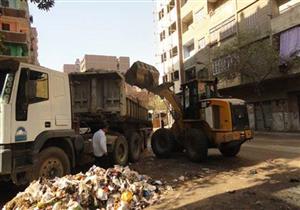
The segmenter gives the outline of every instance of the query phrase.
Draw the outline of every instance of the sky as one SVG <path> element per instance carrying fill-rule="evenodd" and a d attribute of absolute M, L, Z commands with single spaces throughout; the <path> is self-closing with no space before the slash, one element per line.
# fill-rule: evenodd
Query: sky
<path fill-rule="evenodd" d="M 94 54 L 120 56 L 130 56 L 131 65 L 134 61 L 139 60 L 155 65 L 155 48 L 154 19 L 153 14 L 155 2 L 150 0 L 56 0 L 55 7 L 48 12 L 38 10 L 35 5 L 30 4 L 30 12 L 33 17 L 33 26 L 37 28 L 38 32 L 39 61 L 42 66 L 62 71 L 63 64 L 71 63 L 75 63 L 76 58 L 82 59 L 85 54 Z"/>

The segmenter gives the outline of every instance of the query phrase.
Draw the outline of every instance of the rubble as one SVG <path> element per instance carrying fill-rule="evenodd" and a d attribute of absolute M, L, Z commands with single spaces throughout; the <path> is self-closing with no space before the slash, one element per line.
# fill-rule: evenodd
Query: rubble
<path fill-rule="evenodd" d="M 84 174 L 82 172 L 75 175 L 70 175 L 60 178 L 56 178 L 52 180 L 40 178 L 39 180 L 34 181 L 26 188 L 24 192 L 21 192 L 3 207 L 4 210 L 17 209 L 35 209 L 52 209 L 56 210 L 61 209 L 72 210 L 93 209 L 120 210 L 137 209 L 142 209 L 159 201 L 161 193 L 168 190 L 168 186 L 165 187 L 161 181 L 157 180 L 153 180 L 147 176 L 138 174 L 136 171 L 131 170 L 127 167 L 116 166 L 107 170 L 94 166 L 89 171 Z"/>

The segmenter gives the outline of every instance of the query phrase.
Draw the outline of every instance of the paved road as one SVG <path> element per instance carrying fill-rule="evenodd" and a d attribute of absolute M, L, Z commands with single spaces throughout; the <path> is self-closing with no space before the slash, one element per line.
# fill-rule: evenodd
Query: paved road
<path fill-rule="evenodd" d="M 211 150 L 209 153 L 209 158 L 207 162 L 200 164 L 190 163 L 184 155 L 176 155 L 176 157 L 170 159 L 158 160 L 150 153 L 145 154 L 145 158 L 138 163 L 131 165 L 131 167 L 140 172 L 151 176 L 156 179 L 162 180 L 174 188 L 162 197 L 162 202 L 150 209 L 273 209 L 300 209 L 300 167 L 300 135 L 291 135 L 278 134 L 274 135 L 262 135 L 256 136 L 255 140 L 244 144 L 240 153 L 236 158 L 223 158 L 217 150 Z M 0 202 L 4 203 L 17 193 L 19 189 L 11 185 L 5 184 L 0 184 Z"/>

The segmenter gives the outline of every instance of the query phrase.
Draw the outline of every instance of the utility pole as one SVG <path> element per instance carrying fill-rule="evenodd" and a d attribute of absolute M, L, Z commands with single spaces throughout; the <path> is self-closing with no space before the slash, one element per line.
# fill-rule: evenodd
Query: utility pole
<path fill-rule="evenodd" d="M 178 43 L 179 61 L 179 66 L 180 78 L 180 82 L 182 85 L 185 81 L 184 63 L 183 62 L 183 53 L 182 36 L 182 31 L 181 14 L 181 0 L 176 0 L 176 9 L 177 17 L 178 39 Z"/>

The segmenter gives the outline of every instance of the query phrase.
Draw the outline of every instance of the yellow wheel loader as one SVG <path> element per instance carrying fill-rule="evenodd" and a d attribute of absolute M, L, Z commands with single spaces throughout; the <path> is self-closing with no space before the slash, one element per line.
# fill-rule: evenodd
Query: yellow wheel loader
<path fill-rule="evenodd" d="M 223 155 L 227 157 L 232 157 L 237 155 L 241 146 L 244 142 L 253 138 L 253 132 L 250 130 L 247 110 L 245 101 L 238 99 L 221 97 L 218 92 L 217 85 L 217 80 L 192 80 L 180 86 L 182 91 L 179 97 L 170 90 L 174 83 L 165 83 L 158 85 L 159 72 L 153 66 L 140 62 L 136 62 L 128 71 L 125 76 L 127 83 L 138 86 L 164 98 L 173 106 L 172 114 L 175 121 L 171 129 L 161 128 L 154 132 L 151 139 L 151 143 L 152 149 L 156 156 L 162 158 L 168 158 L 172 152 L 185 150 L 188 156 L 192 161 L 199 162 L 206 160 L 209 148 L 218 148 Z"/>

